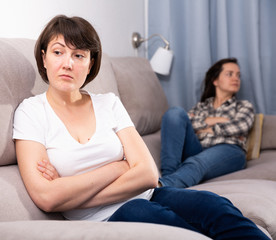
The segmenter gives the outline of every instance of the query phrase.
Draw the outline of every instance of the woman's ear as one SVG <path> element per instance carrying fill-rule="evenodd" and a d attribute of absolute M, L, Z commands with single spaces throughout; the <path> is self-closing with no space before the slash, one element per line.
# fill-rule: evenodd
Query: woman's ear
<path fill-rule="evenodd" d="M 46 55 L 44 50 L 41 50 L 43 62 L 44 68 L 47 69 L 46 66 L 45 59 L 45 55 Z"/>
<path fill-rule="evenodd" d="M 217 82 L 218 80 L 217 79 L 213 81 L 213 85 L 216 87 L 217 86 Z"/>
<path fill-rule="evenodd" d="M 94 58 L 92 58 L 90 62 L 89 69 L 88 68 L 88 73 L 86 74 L 89 74 L 91 69 L 94 64 Z"/>

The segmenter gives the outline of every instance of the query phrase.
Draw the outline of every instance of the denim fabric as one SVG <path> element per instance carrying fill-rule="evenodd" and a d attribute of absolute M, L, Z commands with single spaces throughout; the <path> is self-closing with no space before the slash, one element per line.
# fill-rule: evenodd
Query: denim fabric
<path fill-rule="evenodd" d="M 238 239 L 247 240 L 256 240 L 269 239 L 253 222 L 243 216 L 239 210 L 227 199 L 210 192 L 204 191 L 200 191 L 169 187 L 162 187 L 160 188 L 156 188 L 151 200 L 139 199 L 132 200 L 126 203 L 121 207 L 110 217 L 109 221 L 143 222 L 161 224 L 179 227 L 187 229 L 201 233 L 213 239 L 229 239 L 233 240 Z"/>
<path fill-rule="evenodd" d="M 202 147 L 192 127 L 192 125 L 185 110 L 179 107 L 175 107 L 168 110 L 164 115 L 162 120 L 161 135 L 161 168 L 162 176 L 160 179 L 162 186 L 187 187 L 195 185 L 203 181 L 242 169 L 246 166 L 246 155 L 242 148 L 236 145 L 228 144 L 220 144 L 204 149 Z"/>

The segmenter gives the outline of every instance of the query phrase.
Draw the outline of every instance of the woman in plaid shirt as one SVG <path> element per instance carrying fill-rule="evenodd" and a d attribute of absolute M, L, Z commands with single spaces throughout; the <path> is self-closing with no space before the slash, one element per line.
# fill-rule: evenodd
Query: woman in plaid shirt
<path fill-rule="evenodd" d="M 162 178 L 159 179 L 159 184 L 163 186 L 188 187 L 199 183 L 203 181 L 242 169 L 246 166 L 246 149 L 245 144 L 249 131 L 253 125 L 254 119 L 254 109 L 252 104 L 246 100 L 237 100 L 235 96 L 240 88 L 240 70 L 237 59 L 233 58 L 227 58 L 217 62 L 207 71 L 204 82 L 205 86 L 201 99 L 187 114 L 183 108 L 178 107 L 174 107 L 168 110 L 163 117 L 161 131 L 162 140 L 161 159 L 161 164 Z"/>

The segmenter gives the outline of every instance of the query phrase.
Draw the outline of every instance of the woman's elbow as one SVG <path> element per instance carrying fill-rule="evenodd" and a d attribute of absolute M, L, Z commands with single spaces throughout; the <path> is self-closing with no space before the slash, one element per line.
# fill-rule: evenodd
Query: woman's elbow
<path fill-rule="evenodd" d="M 48 213 L 53 212 L 57 212 L 57 202 L 55 201 L 55 197 L 45 193 L 39 193 L 41 194 L 36 194 L 36 195 L 32 197 L 33 203 L 34 201 L 35 205 L 43 211 Z"/>
<path fill-rule="evenodd" d="M 46 203 L 42 205 L 39 207 L 42 211 L 43 211 L 47 213 L 57 212 L 53 206 L 54 205 L 48 204 L 50 203 Z"/>
<path fill-rule="evenodd" d="M 150 188 L 156 188 L 158 186 L 158 182 L 159 178 L 158 175 L 156 176 L 157 175 L 153 176 L 150 182 Z"/>
<path fill-rule="evenodd" d="M 150 188 L 154 188 L 157 187 L 159 178 L 159 174 L 157 168 L 155 167 L 153 168 L 152 169 L 148 171 L 148 175 L 147 182 L 149 185 L 148 187 Z"/>

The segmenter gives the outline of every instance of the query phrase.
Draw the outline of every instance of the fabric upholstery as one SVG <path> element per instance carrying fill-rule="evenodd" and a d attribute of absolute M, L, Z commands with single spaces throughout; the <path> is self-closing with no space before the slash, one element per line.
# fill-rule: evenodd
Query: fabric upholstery
<path fill-rule="evenodd" d="M 161 118 L 165 111 L 167 110 L 168 106 L 166 98 L 158 79 L 147 60 L 142 58 L 128 57 L 124 58 L 112 58 L 112 64 L 115 74 L 121 99 L 124 105 L 136 127 L 138 132 L 142 135 L 153 133 L 160 129 L 161 123 Z"/>
<path fill-rule="evenodd" d="M 272 149 L 276 149 L 276 136 L 275 131 L 276 115 L 265 115 L 264 120 L 263 127 L 262 138 L 261 149 L 264 150 Z"/>
<path fill-rule="evenodd" d="M 38 72 L 36 63 L 34 55 L 35 40 L 27 39 L 19 39 L 15 38 L 9 39 L 2 39 L 1 37 L 1 44 L 3 43 L 7 46 L 12 50 L 13 48 L 13 54 L 19 54 L 23 57 L 20 59 L 16 59 L 16 61 L 12 64 L 14 65 L 8 65 L 7 68 L 8 71 L 17 71 L 18 66 L 21 66 L 23 69 L 28 63 L 29 68 L 32 68 L 32 75 L 30 79 L 29 80 L 28 75 L 23 75 L 21 76 L 24 81 L 27 85 L 17 85 L 21 87 L 23 91 L 23 92 L 27 91 L 28 95 L 34 95 L 39 94 L 43 92 L 47 89 L 48 85 L 43 81 Z M 18 82 L 17 78 L 9 78 L 8 81 L 13 82 Z M 0 53 L 3 54 L 7 54 L 4 52 Z M 30 82 L 32 84 L 28 84 Z"/>
<path fill-rule="evenodd" d="M 0 187 L 1 191 L 0 216 L 0 222 L 5 221 L 31 220 L 55 220 L 53 219 L 59 220 L 64 218 L 59 213 L 55 214 L 46 214 L 35 206 L 35 205 L 29 196 L 27 192 L 21 179 L 19 171 L 17 165 L 11 166 L 4 166 L 0 167 Z"/>
<path fill-rule="evenodd" d="M 0 116 L 0 124 L 1 128 L 0 135 L 0 165 L 12 164 L 16 162 L 15 157 L 15 153 L 14 144 L 12 140 L 12 132 L 13 114 L 15 110 L 18 105 L 23 99 L 32 95 L 31 91 L 34 86 L 35 81 L 36 77 L 36 73 L 34 68 L 27 58 L 19 51 L 15 49 L 11 42 L 2 40 L 0 42 L 0 64 L 1 68 L 0 75 L 0 103 L 1 107 Z M 21 45 L 25 46 L 23 41 Z"/>
<path fill-rule="evenodd" d="M 0 223 L 1 239 L 18 240 L 57 240 L 55 239 L 64 240 L 89 239 L 90 240 L 135 240 L 139 239 L 142 240 L 169 240 L 173 239 L 190 240 L 209 240 L 211 239 L 195 232 L 188 230 L 169 226 L 145 223 L 108 222 L 104 223 L 83 221 L 20 221 L 16 222 L 12 222 Z"/>
<path fill-rule="evenodd" d="M 161 166 L 160 160 L 161 144 L 161 132 L 160 130 L 154 133 L 145 135 L 142 137 L 150 152 L 159 170 Z"/>

